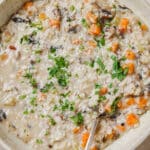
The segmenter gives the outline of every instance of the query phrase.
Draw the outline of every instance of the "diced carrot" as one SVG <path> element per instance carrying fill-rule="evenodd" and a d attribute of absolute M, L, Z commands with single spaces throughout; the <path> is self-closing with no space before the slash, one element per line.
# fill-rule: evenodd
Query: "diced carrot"
<path fill-rule="evenodd" d="M 126 103 L 128 106 L 134 105 L 136 103 L 134 97 L 133 99 L 132 97 L 128 99 Z"/>
<path fill-rule="evenodd" d="M 118 42 L 114 42 L 112 45 L 111 50 L 112 52 L 116 53 L 119 48 L 119 43 Z"/>
<path fill-rule="evenodd" d="M 11 50 L 16 50 L 16 47 L 12 45 L 10 45 L 9 48 Z"/>
<path fill-rule="evenodd" d="M 139 122 L 139 120 L 137 116 L 133 113 L 131 113 L 127 115 L 126 120 L 127 125 L 132 126 L 133 126 Z"/>
<path fill-rule="evenodd" d="M 81 131 L 82 127 L 77 127 L 75 128 L 71 131 L 75 134 L 77 134 Z"/>
<path fill-rule="evenodd" d="M 131 50 L 127 50 L 126 53 L 126 58 L 130 60 L 134 60 L 136 58 L 135 53 Z"/>
<path fill-rule="evenodd" d="M 72 45 L 73 44 L 77 45 L 82 44 L 82 40 L 76 39 L 72 41 Z"/>
<path fill-rule="evenodd" d="M 90 150 L 98 150 L 98 147 L 97 146 L 93 146 Z"/>
<path fill-rule="evenodd" d="M 3 61 L 7 60 L 8 58 L 8 54 L 6 53 L 4 53 L 0 55 L 0 60 Z"/>
<path fill-rule="evenodd" d="M 108 91 L 108 88 L 107 87 L 104 87 L 100 88 L 99 94 L 101 95 L 105 95 Z"/>
<path fill-rule="evenodd" d="M 82 135 L 82 141 L 81 146 L 84 148 L 85 147 L 89 137 L 89 132 L 84 132 Z"/>
<path fill-rule="evenodd" d="M 92 23 L 97 23 L 98 18 L 94 13 L 90 12 L 88 12 L 86 16 L 87 20 L 88 20 Z"/>
<path fill-rule="evenodd" d="M 106 105 L 105 108 L 106 113 L 107 112 L 111 112 L 111 106 L 110 105 Z"/>
<path fill-rule="evenodd" d="M 148 31 L 148 27 L 144 24 L 143 24 L 140 26 L 143 31 Z"/>
<path fill-rule="evenodd" d="M 90 1 L 88 0 L 84 0 L 84 3 L 88 3 Z"/>
<path fill-rule="evenodd" d="M 92 24 L 89 29 L 89 34 L 97 36 L 101 34 L 101 27 L 100 26 L 96 24 Z"/>
<path fill-rule="evenodd" d="M 50 25 L 50 26 L 58 28 L 60 28 L 60 20 L 56 19 L 50 19 L 50 23 L 49 21 Z"/>
<path fill-rule="evenodd" d="M 125 64 L 123 67 L 124 69 L 127 68 L 128 70 L 128 74 L 131 75 L 134 73 L 135 69 L 135 67 L 133 63 L 127 63 L 129 64 Z"/>
<path fill-rule="evenodd" d="M 29 1 L 30 2 L 26 2 L 23 7 L 25 10 L 29 10 L 27 9 L 30 8 L 32 5 L 33 7 L 33 2 Z"/>
<path fill-rule="evenodd" d="M 147 100 L 146 98 L 142 97 L 141 96 L 138 103 L 138 107 L 142 109 L 146 106 L 148 101 Z"/>
<path fill-rule="evenodd" d="M 119 24 L 119 30 L 123 33 L 124 33 L 128 30 L 127 29 L 129 23 L 129 19 L 125 18 L 122 18 Z"/>
<path fill-rule="evenodd" d="M 45 20 L 47 17 L 45 13 L 40 13 L 39 16 L 40 21 L 41 20 Z"/>
<path fill-rule="evenodd" d="M 89 40 L 88 43 L 88 45 L 95 48 L 96 46 L 97 48 L 97 43 L 95 41 L 91 40 Z"/>
<path fill-rule="evenodd" d="M 120 132 L 124 132 L 126 130 L 125 126 L 119 125 L 116 126 L 116 127 Z"/>

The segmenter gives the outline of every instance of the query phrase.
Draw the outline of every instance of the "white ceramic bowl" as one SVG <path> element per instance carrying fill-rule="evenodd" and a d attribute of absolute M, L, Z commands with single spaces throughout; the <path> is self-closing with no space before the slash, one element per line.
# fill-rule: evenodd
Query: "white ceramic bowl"
<path fill-rule="evenodd" d="M 141 123 L 139 127 L 135 129 L 133 129 L 126 133 L 124 135 L 109 146 L 105 149 L 108 150 L 133 150 L 145 140 L 150 134 L 150 111 L 149 111 L 141 117 Z M 150 0 L 120 0 L 120 1 L 133 10 L 135 14 L 137 14 L 150 28 Z M 0 126 L 0 150 L 27 150 L 25 149 L 29 150 L 32 148 L 30 148 L 12 135 L 7 133 L 4 128 L 5 127 Z M 17 11 L 20 6 L 27 0 L 0 0 L 0 26 L 1 26 L 6 23 L 9 19 L 10 16 Z"/>

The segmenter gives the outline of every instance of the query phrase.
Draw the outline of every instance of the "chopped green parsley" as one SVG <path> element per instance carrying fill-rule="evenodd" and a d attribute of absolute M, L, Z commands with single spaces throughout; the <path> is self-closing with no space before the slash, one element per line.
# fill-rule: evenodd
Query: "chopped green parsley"
<path fill-rule="evenodd" d="M 79 113 L 78 113 L 74 116 L 71 117 L 71 119 L 75 125 L 79 126 L 83 124 L 84 120 L 83 116 L 82 115 L 80 111 Z"/>
<path fill-rule="evenodd" d="M 59 85 L 63 87 L 66 87 L 69 81 L 69 77 L 70 75 L 67 70 L 67 69 L 69 65 L 68 61 L 63 57 L 56 57 L 55 59 L 54 57 L 55 65 L 53 67 L 49 68 L 48 69 L 49 73 L 49 77 L 50 79 L 52 78 L 56 78 L 58 82 Z"/>
<path fill-rule="evenodd" d="M 40 139 L 36 139 L 36 143 L 39 144 L 43 144 L 43 141 Z"/>
<path fill-rule="evenodd" d="M 75 108 L 74 107 L 75 103 L 73 102 L 67 101 L 69 100 L 63 100 L 65 101 L 61 100 L 59 101 L 59 105 L 55 105 L 53 110 L 55 111 L 56 110 L 61 110 L 63 112 L 67 110 L 72 111 L 74 111 Z"/>
<path fill-rule="evenodd" d="M 54 118 L 52 118 L 49 114 L 48 116 L 49 120 L 51 125 L 53 126 L 56 125 L 56 120 L 55 122 Z"/>
<path fill-rule="evenodd" d="M 48 91 L 54 87 L 54 86 L 53 82 L 49 82 L 51 83 L 46 83 L 44 87 L 41 89 L 39 90 L 44 93 L 50 92 Z"/>
<path fill-rule="evenodd" d="M 81 21 L 83 27 L 87 28 L 88 27 L 88 23 L 87 23 L 86 19 L 83 18 Z"/>
<path fill-rule="evenodd" d="M 35 22 L 37 23 L 31 22 L 30 25 L 30 27 L 33 27 L 38 29 L 39 30 L 43 30 L 42 22 Z"/>
<path fill-rule="evenodd" d="M 121 66 L 120 62 L 117 58 L 116 56 L 113 56 L 111 57 L 113 61 L 112 77 L 113 79 L 116 78 L 121 81 L 127 76 L 128 70 L 129 69 L 123 69 Z"/>

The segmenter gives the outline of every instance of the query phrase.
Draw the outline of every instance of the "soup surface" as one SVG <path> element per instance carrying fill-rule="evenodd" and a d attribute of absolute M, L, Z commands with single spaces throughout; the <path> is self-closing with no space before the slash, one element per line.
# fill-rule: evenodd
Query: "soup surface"
<path fill-rule="evenodd" d="M 93 143 L 90 150 L 98 150 L 103 149 L 113 141 L 118 138 L 131 128 L 139 127 L 139 117 L 149 109 L 150 103 L 150 40 L 148 27 L 129 9 L 115 0 L 39 0 L 26 2 L 23 7 L 10 19 L 9 23 L 2 28 L 0 34 L 0 125 L 5 126 L 5 129 L 36 150 L 45 150 L 49 149 L 56 150 L 83 150 L 86 145 L 93 121 L 99 114 L 101 117 Z"/>

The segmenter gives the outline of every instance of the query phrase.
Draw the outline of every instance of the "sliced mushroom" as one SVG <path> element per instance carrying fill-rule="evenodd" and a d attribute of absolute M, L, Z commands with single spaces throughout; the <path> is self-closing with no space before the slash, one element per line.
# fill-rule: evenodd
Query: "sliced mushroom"
<path fill-rule="evenodd" d="M 59 7 L 55 7 L 57 8 L 53 9 L 53 14 L 55 18 L 56 16 L 56 19 L 61 20 L 62 18 L 62 16 L 61 11 Z"/>
<path fill-rule="evenodd" d="M 105 9 L 101 9 L 101 18 L 104 19 L 112 19 L 113 17 L 113 15 L 111 11 Z"/>
<path fill-rule="evenodd" d="M 2 121 L 7 119 L 6 113 L 1 109 L 0 110 L 0 122 L 2 122 Z"/>
<path fill-rule="evenodd" d="M 116 27 L 114 26 L 110 26 L 112 27 L 105 27 L 104 29 L 105 33 L 105 37 L 109 39 L 113 37 L 116 33 Z"/>
<path fill-rule="evenodd" d="M 118 5 L 120 9 L 129 10 L 129 8 L 123 5 Z"/>
<path fill-rule="evenodd" d="M 78 25 L 72 25 L 74 26 L 70 26 L 67 31 L 69 33 L 78 33 L 80 30 L 80 26 Z"/>
<path fill-rule="evenodd" d="M 18 23 L 29 23 L 31 21 L 28 19 L 24 19 L 20 17 L 13 17 L 12 20 L 13 22 Z"/>

